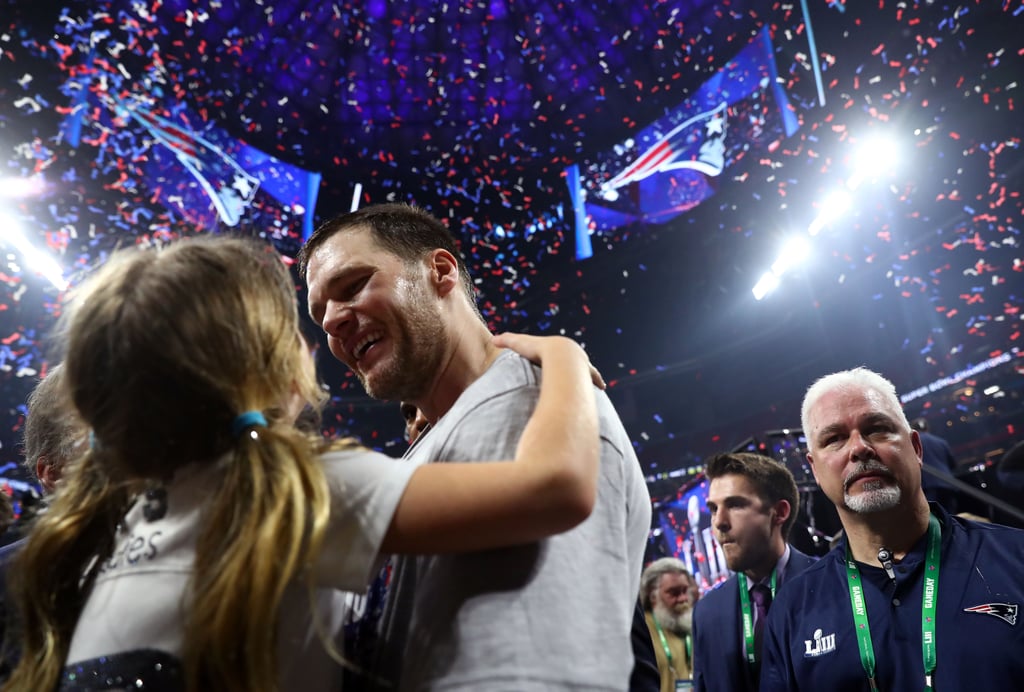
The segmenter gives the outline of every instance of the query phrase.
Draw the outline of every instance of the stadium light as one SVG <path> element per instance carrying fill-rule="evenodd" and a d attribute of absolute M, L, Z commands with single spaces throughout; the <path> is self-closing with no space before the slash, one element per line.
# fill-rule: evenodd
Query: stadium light
<path fill-rule="evenodd" d="M 820 206 L 820 211 L 818 215 L 811 223 L 808 228 L 809 235 L 816 236 L 828 224 L 837 219 L 849 210 L 852 205 L 852 199 L 849 193 L 844 190 L 837 190 L 827 197 Z"/>
<path fill-rule="evenodd" d="M 57 288 L 62 291 L 68 287 L 69 283 L 64 277 L 62 268 L 50 255 L 38 249 L 26 238 L 19 222 L 14 218 L 7 214 L 0 212 L 0 241 L 6 242 L 13 246 L 22 256 L 27 266 L 47 279 Z"/>
<path fill-rule="evenodd" d="M 759 280 L 752 290 L 755 300 L 759 301 L 777 288 L 779 284 L 779 277 L 771 272 L 766 272 Z"/>
<path fill-rule="evenodd" d="M 899 161 L 899 147 L 894 140 L 883 137 L 874 137 L 864 141 L 854 155 L 853 166 L 853 172 L 847 184 L 850 190 L 855 190 L 867 179 L 871 179 L 879 175 L 891 172 Z"/>
<path fill-rule="evenodd" d="M 828 221 L 834 220 L 848 211 L 852 205 L 852 199 L 850 194 L 844 190 L 837 190 L 826 198 L 821 207 L 821 211 L 819 215 L 823 217 Z"/>
<path fill-rule="evenodd" d="M 883 137 L 871 137 L 863 140 L 854 154 L 851 163 L 852 170 L 845 186 L 828 195 L 818 206 L 818 215 L 808 224 L 807 235 L 811 237 L 817 236 L 825 227 L 840 219 L 853 207 L 852 193 L 866 180 L 892 171 L 900 161 L 900 149 L 894 140 Z M 751 291 L 758 302 L 777 288 L 784 273 L 805 259 L 811 250 L 806 237 L 795 237 L 790 239 L 771 267 L 758 281 Z"/>
<path fill-rule="evenodd" d="M 12 199 L 37 196 L 43 193 L 46 189 L 46 184 L 41 175 L 36 175 L 28 178 L 22 177 L 4 176 L 0 176 L 0 198 L 8 198 Z"/>
<path fill-rule="evenodd" d="M 788 270 L 804 261 L 808 256 L 810 252 L 810 246 L 807 240 L 801 236 L 793 236 L 786 243 L 781 251 L 777 260 L 773 264 L 770 271 L 777 276 L 780 277 Z"/>

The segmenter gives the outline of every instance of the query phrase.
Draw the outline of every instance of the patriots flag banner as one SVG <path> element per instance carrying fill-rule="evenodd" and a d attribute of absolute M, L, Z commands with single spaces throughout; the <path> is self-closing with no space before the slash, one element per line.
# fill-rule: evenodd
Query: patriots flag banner
<path fill-rule="evenodd" d="M 115 156 L 127 153 L 140 169 L 140 179 L 150 191 L 153 199 L 158 200 L 170 211 L 190 221 L 199 229 L 212 229 L 220 225 L 235 227 L 248 215 L 251 222 L 266 217 L 268 206 L 258 203 L 257 192 L 268 194 L 280 207 L 273 217 L 282 212 L 301 219 L 301 240 L 308 238 L 313 228 L 313 215 L 322 175 L 282 161 L 234 137 L 215 124 L 196 117 L 182 103 L 158 106 L 156 101 L 115 95 L 107 91 L 98 100 L 107 108 L 98 110 L 103 121 L 96 124 L 101 131 L 116 135 L 86 140 L 90 145 L 105 142 Z M 80 143 L 83 118 L 88 109 L 88 90 L 82 87 L 76 94 L 62 129 L 70 144 L 77 147 Z M 139 147 L 120 144 L 127 139 L 116 134 L 131 125 L 150 140 L 149 146 Z"/>
<path fill-rule="evenodd" d="M 174 123 L 153 113 L 140 105 L 125 106 L 123 102 L 119 102 L 120 109 L 139 124 L 177 160 L 192 176 L 211 202 L 222 222 L 230 228 L 237 225 L 245 209 L 251 205 L 259 185 L 259 180 L 248 173 L 225 151 L 189 128 Z M 155 167 L 164 167 L 161 152 L 154 157 Z M 157 171 L 152 175 L 160 181 L 162 172 Z M 184 204 L 183 198 L 178 196 L 178 204 Z"/>
<path fill-rule="evenodd" d="M 233 137 L 217 126 L 207 123 L 200 134 L 190 127 L 178 124 L 155 114 L 140 104 L 127 107 L 127 114 L 163 147 L 155 148 L 152 161 L 147 168 L 147 178 L 150 187 L 158 190 L 166 205 L 179 207 L 181 213 L 201 216 L 192 220 L 201 226 L 211 226 L 217 221 L 201 214 L 211 204 L 220 222 L 229 227 L 236 226 L 247 209 L 253 205 L 257 191 L 261 189 L 275 199 L 290 213 L 303 216 L 303 241 L 312 231 L 313 216 L 321 175 L 281 161 Z M 192 183 L 182 185 L 182 168 L 190 174 Z M 205 194 L 205 199 L 196 198 L 198 190 Z"/>
<path fill-rule="evenodd" d="M 636 223 L 663 223 L 696 206 L 715 193 L 722 172 L 752 149 L 768 147 L 797 131 L 798 121 L 778 80 L 768 26 L 763 27 L 751 43 L 698 88 L 696 92 L 678 108 L 605 153 L 570 167 L 565 173 L 575 215 L 576 257 L 581 260 L 592 255 L 590 234 Z"/>

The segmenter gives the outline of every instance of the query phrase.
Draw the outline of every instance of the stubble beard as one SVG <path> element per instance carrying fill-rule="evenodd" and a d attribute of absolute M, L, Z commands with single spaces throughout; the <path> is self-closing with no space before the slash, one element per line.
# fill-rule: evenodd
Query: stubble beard
<path fill-rule="evenodd" d="M 771 534 L 766 534 L 762 540 L 759 536 L 756 540 L 751 536 L 747 537 L 742 546 L 739 542 L 733 543 L 734 548 L 732 553 L 726 551 L 726 565 L 732 571 L 738 573 L 744 573 L 755 568 L 767 559 L 771 551 Z"/>
<path fill-rule="evenodd" d="M 394 345 L 389 362 L 380 364 L 371 378 L 359 372 L 358 377 L 367 393 L 374 399 L 394 401 L 415 401 L 421 398 L 439 371 L 446 349 L 447 341 L 439 313 L 418 301 L 412 301 L 397 318 L 395 328 L 390 335 Z"/>

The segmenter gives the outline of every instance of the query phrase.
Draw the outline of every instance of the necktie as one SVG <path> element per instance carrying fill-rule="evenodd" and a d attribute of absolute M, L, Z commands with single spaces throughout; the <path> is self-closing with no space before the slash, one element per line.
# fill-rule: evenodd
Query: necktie
<path fill-rule="evenodd" d="M 754 625 L 754 642 L 758 660 L 761 658 L 763 630 L 767 612 L 770 606 L 772 598 L 769 588 L 763 584 L 755 584 L 750 590 L 751 601 L 754 603 L 756 613 Z"/>

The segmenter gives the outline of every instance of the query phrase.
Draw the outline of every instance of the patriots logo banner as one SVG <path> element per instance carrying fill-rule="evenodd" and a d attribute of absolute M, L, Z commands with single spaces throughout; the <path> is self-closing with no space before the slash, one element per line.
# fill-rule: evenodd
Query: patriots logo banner
<path fill-rule="evenodd" d="M 799 123 L 777 78 L 769 29 L 765 26 L 750 44 L 705 82 L 678 108 L 604 154 L 570 167 L 565 173 L 576 216 L 577 260 L 591 255 L 589 234 L 639 222 L 663 223 L 696 206 L 716 192 L 722 172 L 752 149 L 768 147 L 795 132 Z"/>
<path fill-rule="evenodd" d="M 222 222 L 229 227 L 237 225 L 245 209 L 252 203 L 259 185 L 259 180 L 248 173 L 225 151 L 191 129 L 174 123 L 153 113 L 139 105 L 126 107 L 119 101 L 119 107 L 131 118 L 143 126 L 148 133 L 171 153 L 180 165 L 188 171 L 209 198 Z M 158 167 L 165 168 L 163 158 L 158 152 L 153 159 Z M 164 171 L 158 171 L 156 177 L 162 176 Z"/>
<path fill-rule="evenodd" d="M 90 54 L 76 79 L 65 85 L 72 98 L 60 131 L 73 148 L 84 142 L 99 149 L 98 164 L 101 168 L 117 168 L 122 178 L 112 186 L 133 190 L 138 182 L 144 183 L 154 202 L 158 200 L 170 211 L 194 224 L 199 229 L 214 229 L 221 225 L 234 227 L 244 220 L 269 228 L 284 227 L 281 217 L 301 220 L 301 242 L 312 233 L 313 215 L 322 175 L 285 162 L 232 136 L 225 129 L 190 112 L 185 103 L 164 99 L 160 89 L 142 95 L 124 90 L 121 94 L 110 89 L 109 71 L 101 68 Z M 83 137 L 83 127 L 87 122 L 92 135 Z"/>
<path fill-rule="evenodd" d="M 152 163 L 147 170 L 147 183 L 150 188 L 160 191 L 166 205 L 176 206 L 182 214 L 194 214 L 211 204 L 218 218 L 192 219 L 201 227 L 211 227 L 218 221 L 229 227 L 237 225 L 245 212 L 254 202 L 258 190 L 262 190 L 279 202 L 290 213 L 303 217 L 302 234 L 303 241 L 311 233 L 313 216 L 321 175 L 284 162 L 233 137 L 215 125 L 205 123 L 201 134 L 189 127 L 169 121 L 137 104 L 126 112 L 163 146 L 155 149 Z M 205 195 L 205 200 L 197 199 L 188 191 L 197 185 Z M 193 183 L 183 185 L 182 166 L 191 176 Z"/>
<path fill-rule="evenodd" d="M 1018 604 L 994 603 L 989 603 L 963 609 L 965 612 L 978 613 L 992 615 L 1006 622 L 1011 625 L 1015 625 L 1017 620 Z"/>
<path fill-rule="evenodd" d="M 726 118 L 726 103 L 722 102 L 711 110 L 697 114 L 658 138 L 635 162 L 601 185 L 596 196 L 613 202 L 618 198 L 620 189 L 658 173 L 684 169 L 698 171 L 707 176 L 718 176 L 724 168 Z M 682 157 L 699 144 L 696 159 Z"/>

